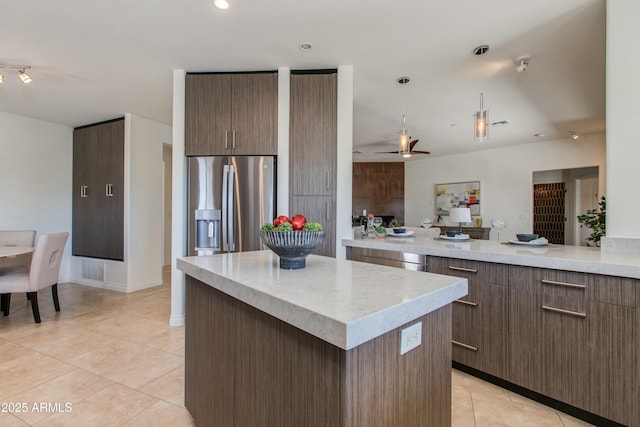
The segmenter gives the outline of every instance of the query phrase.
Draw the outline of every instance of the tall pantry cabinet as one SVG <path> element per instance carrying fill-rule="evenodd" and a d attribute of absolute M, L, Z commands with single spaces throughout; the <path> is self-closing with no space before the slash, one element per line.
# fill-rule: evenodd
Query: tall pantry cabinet
<path fill-rule="evenodd" d="M 122 261 L 124 257 L 124 117 L 116 120 L 75 128 L 73 134 L 73 163 L 72 254 L 75 256 L 97 258 Z"/>
<path fill-rule="evenodd" d="M 321 223 L 326 231 L 325 242 L 313 253 L 329 256 L 335 256 L 336 230 L 336 190 L 337 146 L 337 70 L 291 72 L 290 87 L 290 214 L 303 213 L 309 221 Z"/>

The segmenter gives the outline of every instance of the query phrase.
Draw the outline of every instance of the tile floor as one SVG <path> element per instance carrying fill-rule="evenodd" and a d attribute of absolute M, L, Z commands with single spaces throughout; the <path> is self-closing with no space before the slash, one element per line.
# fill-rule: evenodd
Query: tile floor
<path fill-rule="evenodd" d="M 55 313 L 48 289 L 39 293 L 42 324 L 34 325 L 29 303 L 24 296 L 17 294 L 12 297 L 11 315 L 0 319 L 0 424 L 4 426 L 193 426 L 193 421 L 184 407 L 184 328 L 172 328 L 168 326 L 170 310 L 170 288 L 168 284 L 130 294 L 124 294 L 72 284 L 63 284 L 59 286 L 61 313 Z M 588 424 L 463 373 L 454 370 L 452 375 L 453 393 L 453 427 L 503 426 L 584 426 Z"/>

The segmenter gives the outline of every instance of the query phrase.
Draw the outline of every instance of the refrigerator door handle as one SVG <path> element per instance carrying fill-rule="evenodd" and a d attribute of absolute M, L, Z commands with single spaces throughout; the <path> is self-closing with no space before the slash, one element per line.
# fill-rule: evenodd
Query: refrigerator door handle
<path fill-rule="evenodd" d="M 223 251 L 229 251 L 229 241 L 228 218 L 229 214 L 228 203 L 228 191 L 229 165 L 224 165 L 223 170 L 222 197 L 222 239 L 223 237 L 222 247 Z"/>
<path fill-rule="evenodd" d="M 227 199 L 228 223 L 228 230 L 227 239 L 229 247 L 229 251 L 235 251 L 235 231 L 236 233 L 235 224 L 235 210 L 236 206 L 235 201 L 235 165 L 229 165 Z"/>

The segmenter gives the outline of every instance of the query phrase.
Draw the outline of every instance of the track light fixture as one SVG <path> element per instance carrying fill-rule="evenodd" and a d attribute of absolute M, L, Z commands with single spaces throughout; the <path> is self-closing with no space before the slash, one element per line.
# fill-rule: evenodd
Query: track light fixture
<path fill-rule="evenodd" d="M 0 69 L 14 69 L 18 70 L 18 76 L 23 83 L 26 84 L 32 82 L 32 77 L 25 71 L 32 68 L 28 65 L 4 65 L 0 64 Z M 4 83 L 4 76 L 0 73 L 0 83 Z"/>
<path fill-rule="evenodd" d="M 33 81 L 29 74 L 26 73 L 24 69 L 18 71 L 18 74 L 21 81 L 26 84 L 27 84 Z"/>

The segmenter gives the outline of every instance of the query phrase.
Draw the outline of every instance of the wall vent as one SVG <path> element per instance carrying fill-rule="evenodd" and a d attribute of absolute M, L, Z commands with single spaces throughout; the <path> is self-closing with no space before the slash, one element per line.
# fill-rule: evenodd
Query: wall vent
<path fill-rule="evenodd" d="M 104 282 L 105 277 L 105 273 L 104 262 L 100 261 L 84 260 L 82 262 L 82 278 L 100 282 Z"/>

